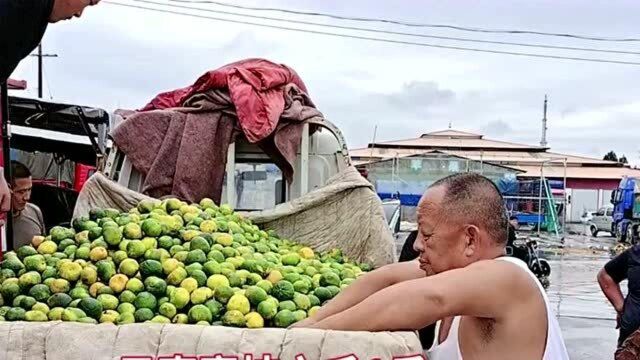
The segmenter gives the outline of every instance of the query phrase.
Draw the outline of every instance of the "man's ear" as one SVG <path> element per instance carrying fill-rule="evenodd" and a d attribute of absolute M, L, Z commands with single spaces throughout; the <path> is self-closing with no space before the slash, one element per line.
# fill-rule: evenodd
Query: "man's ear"
<path fill-rule="evenodd" d="M 465 256 L 470 257 L 477 253 L 480 247 L 480 232 L 478 227 L 474 225 L 466 225 L 464 230 L 464 234 L 466 239 Z"/>

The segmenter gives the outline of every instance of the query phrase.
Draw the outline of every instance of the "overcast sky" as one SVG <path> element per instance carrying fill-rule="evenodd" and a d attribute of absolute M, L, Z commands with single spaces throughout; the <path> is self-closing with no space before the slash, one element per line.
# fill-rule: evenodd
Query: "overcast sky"
<path fill-rule="evenodd" d="M 301 75 L 318 107 L 328 119 L 340 127 L 352 148 L 363 146 L 372 141 L 374 124 L 378 126 L 377 141 L 417 137 L 422 133 L 446 128 L 450 121 L 456 129 L 483 133 L 490 138 L 535 144 L 540 141 L 543 95 L 549 94 L 548 143 L 554 151 L 602 157 L 609 149 L 626 155 L 633 164 L 640 161 L 640 66 L 590 63 L 562 60 L 540 59 L 380 43 L 261 28 L 116 6 L 104 2 L 86 10 L 82 18 L 50 26 L 43 42 L 45 53 L 56 53 L 60 57 L 45 60 L 45 96 L 56 101 L 103 107 L 108 110 L 119 108 L 139 108 L 160 92 L 188 85 L 204 72 L 243 58 L 260 57 L 291 66 Z M 449 1 L 445 2 L 397 0 L 378 3 L 363 0 L 283 1 L 233 0 L 236 4 L 266 6 L 358 16 L 487 28 L 520 29 L 614 37 L 640 37 L 637 24 L 640 3 L 636 1 Z M 484 34 L 442 29 L 425 29 L 357 23 L 272 13 L 246 13 L 336 24 L 477 39 L 640 51 L 640 42 L 622 43 L 599 42 L 537 36 Z M 622 55 L 465 43 L 443 40 L 356 33 L 365 36 L 374 36 L 445 45 L 640 62 L 640 55 Z M 28 97 L 37 95 L 36 59 L 23 61 L 12 77 L 29 81 Z M 212 5 L 191 5 L 226 11 L 234 10 Z M 126 0 L 112 0 L 123 3 L 160 7 Z M 232 16 L 199 12 L 204 15 L 240 19 Z M 348 32 L 340 29 L 313 28 L 321 31 Z M 312 28 L 288 23 L 289 27 Z"/>

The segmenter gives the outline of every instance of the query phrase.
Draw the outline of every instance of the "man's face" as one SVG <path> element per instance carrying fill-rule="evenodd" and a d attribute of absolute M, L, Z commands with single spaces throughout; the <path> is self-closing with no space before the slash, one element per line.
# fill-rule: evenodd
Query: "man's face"
<path fill-rule="evenodd" d="M 32 177 L 26 178 L 19 178 L 14 181 L 12 188 L 12 201 L 13 211 L 18 212 L 24 210 L 26 206 L 30 199 L 32 187 Z"/>
<path fill-rule="evenodd" d="M 97 4 L 101 0 L 54 0 L 54 7 L 49 19 L 49 22 L 54 23 L 62 20 L 66 20 L 70 19 L 74 17 L 80 17 L 87 6 L 92 6 Z"/>
<path fill-rule="evenodd" d="M 510 219 L 509 222 L 514 228 L 517 228 L 518 226 L 518 220 L 516 219 Z"/>
<path fill-rule="evenodd" d="M 419 259 L 421 268 L 428 276 L 468 265 L 469 259 L 466 255 L 467 243 L 464 231 L 465 227 L 451 220 L 452 214 L 443 214 L 441 210 L 441 202 L 446 190 L 442 185 L 427 190 L 420 202 L 418 213 L 418 226 L 419 232 L 414 247 L 420 254 Z"/>

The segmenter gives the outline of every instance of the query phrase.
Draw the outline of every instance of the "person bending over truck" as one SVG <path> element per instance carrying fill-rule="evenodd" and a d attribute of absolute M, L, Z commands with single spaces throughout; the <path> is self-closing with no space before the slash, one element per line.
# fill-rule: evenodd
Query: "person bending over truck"
<path fill-rule="evenodd" d="M 29 244 L 34 236 L 45 234 L 45 227 L 41 210 L 36 204 L 29 203 L 32 187 L 32 179 L 30 170 L 23 164 L 16 161 L 11 161 L 13 179 L 11 183 L 12 199 L 13 227 L 13 243 L 15 248 Z"/>
<path fill-rule="evenodd" d="M 53 23 L 75 17 L 79 17 L 87 6 L 95 5 L 101 0 L 0 0 L 0 59 L 0 85 L 4 84 L 22 59 L 26 57 L 37 47 L 45 33 L 48 23 Z M 6 179 L 0 173 L 0 212 L 5 213 L 11 209 L 11 195 Z M 4 172 L 1 166 L 0 171 Z"/>
<path fill-rule="evenodd" d="M 450 176 L 437 181 L 425 192 L 418 206 L 418 220 L 419 232 L 415 248 L 421 253 L 417 261 L 393 264 L 378 269 L 361 277 L 313 316 L 293 326 L 336 330 L 371 331 L 416 330 L 437 322 L 438 332 L 434 346 L 426 352 L 429 360 L 473 358 L 478 359 L 528 359 L 563 360 L 568 358 L 561 332 L 544 291 L 535 277 L 521 260 L 505 256 L 505 244 L 507 240 L 507 221 L 502 198 L 497 188 L 488 178 L 475 174 L 465 173 Z"/>
<path fill-rule="evenodd" d="M 0 84 L 4 83 L 15 69 L 20 61 L 26 57 L 37 47 L 45 33 L 48 24 L 81 16 L 84 9 L 88 6 L 96 5 L 100 0 L 0 0 L 0 48 L 2 52 L 0 56 Z"/>

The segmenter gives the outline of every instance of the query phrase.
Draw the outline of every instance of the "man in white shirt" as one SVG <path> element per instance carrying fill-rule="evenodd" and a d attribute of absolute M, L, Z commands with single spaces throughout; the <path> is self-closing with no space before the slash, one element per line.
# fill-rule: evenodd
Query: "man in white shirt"
<path fill-rule="evenodd" d="M 421 253 L 417 261 L 389 265 L 362 276 L 338 296 L 320 309 L 315 316 L 293 325 L 297 327 L 360 331 L 417 330 L 438 322 L 439 328 L 434 346 L 427 352 L 429 360 L 470 359 L 529 359 L 560 360 L 569 359 L 558 325 L 543 288 L 522 261 L 505 255 L 505 246 L 507 239 L 507 220 L 502 197 L 494 184 L 486 178 L 476 174 L 465 173 L 451 176 L 434 183 L 425 193 L 418 206 L 418 219 L 419 233 L 414 246 Z"/>

